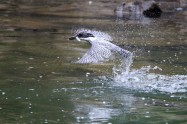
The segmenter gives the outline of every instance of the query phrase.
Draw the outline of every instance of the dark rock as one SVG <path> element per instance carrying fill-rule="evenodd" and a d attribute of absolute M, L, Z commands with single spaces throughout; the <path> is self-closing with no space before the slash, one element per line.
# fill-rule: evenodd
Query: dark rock
<path fill-rule="evenodd" d="M 147 10 L 143 11 L 143 15 L 150 18 L 159 18 L 161 16 L 162 12 L 162 11 L 158 5 L 156 4 L 152 4 L 150 8 Z"/>

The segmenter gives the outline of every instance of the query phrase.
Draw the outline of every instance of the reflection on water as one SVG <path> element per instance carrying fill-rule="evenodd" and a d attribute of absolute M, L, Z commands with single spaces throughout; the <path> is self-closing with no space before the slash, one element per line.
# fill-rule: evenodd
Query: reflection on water
<path fill-rule="evenodd" d="M 168 5 L 168 7 L 159 19 L 149 19 L 148 23 L 144 21 L 136 20 L 117 20 L 113 10 L 121 1 L 110 1 L 106 0 L 100 1 L 80 1 L 73 0 L 67 1 L 57 0 L 53 1 L 47 0 L 1 0 L 0 5 L 0 106 L 0 123 L 101 123 L 186 123 L 187 119 L 186 116 L 187 80 L 186 76 L 187 72 L 187 35 L 186 14 L 185 1 L 180 7 L 180 3 L 175 4 L 161 1 L 161 7 Z M 86 52 L 89 47 L 88 44 L 68 40 L 73 28 L 87 28 L 100 30 L 109 33 L 113 39 L 113 43 L 118 45 L 134 53 L 133 62 L 129 74 L 114 75 L 113 71 L 117 71 L 113 68 L 114 64 L 119 65 L 118 61 L 111 61 L 99 64 L 82 65 L 71 63 Z M 175 10 L 175 7 L 184 9 L 180 11 L 168 11 Z"/>

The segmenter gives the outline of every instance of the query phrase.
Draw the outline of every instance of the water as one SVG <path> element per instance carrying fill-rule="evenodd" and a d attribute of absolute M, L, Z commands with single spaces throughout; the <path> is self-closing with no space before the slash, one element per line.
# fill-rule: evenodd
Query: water
<path fill-rule="evenodd" d="M 112 8 L 115 8 L 120 2 L 99 1 L 95 2 L 84 1 L 79 4 L 79 1 L 63 1 L 59 0 L 53 1 L 42 0 L 38 1 L 27 1 L 21 0 L 17 1 L 5 0 L 0 1 L 0 61 L 0 123 L 98 123 L 139 123 L 156 123 L 187 123 L 186 113 L 187 109 L 187 56 L 186 13 L 185 9 L 179 12 L 174 11 L 164 14 L 158 19 L 145 19 L 148 21 L 116 19 Z M 74 28 L 86 28 L 99 30 L 110 34 L 114 43 L 132 52 L 134 56 L 130 69 L 128 73 L 120 68 L 120 60 L 106 62 L 99 64 L 82 65 L 73 63 L 86 52 L 89 47 L 89 44 L 68 40 Z"/>

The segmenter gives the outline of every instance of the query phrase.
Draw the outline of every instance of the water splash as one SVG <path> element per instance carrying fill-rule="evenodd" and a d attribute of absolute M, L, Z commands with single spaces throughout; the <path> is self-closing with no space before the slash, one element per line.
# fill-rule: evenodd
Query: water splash
<path fill-rule="evenodd" d="M 114 77 L 113 78 L 112 84 L 115 86 L 123 86 L 127 88 L 144 91 L 148 92 L 157 91 L 165 92 L 170 93 L 186 92 L 187 90 L 187 76 L 185 75 L 172 75 L 170 76 L 152 73 L 150 73 L 150 70 L 154 70 L 158 69 L 160 70 L 162 69 L 156 66 L 154 67 L 148 66 L 144 67 L 140 68 L 142 69 L 134 69 L 130 71 L 127 73 L 126 71 L 121 73 L 119 73 L 119 70 L 115 68 L 113 68 Z"/>
<path fill-rule="evenodd" d="M 129 52 L 129 55 L 127 57 L 120 59 L 121 63 L 119 64 L 115 64 L 112 69 L 113 70 L 113 74 L 115 78 L 116 77 L 119 75 L 129 74 L 131 65 L 132 65 L 133 59 L 133 54 Z"/>

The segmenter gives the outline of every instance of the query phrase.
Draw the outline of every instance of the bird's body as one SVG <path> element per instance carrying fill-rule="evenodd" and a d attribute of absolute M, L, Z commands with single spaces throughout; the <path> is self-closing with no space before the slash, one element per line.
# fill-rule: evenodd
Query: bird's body
<path fill-rule="evenodd" d="M 97 63 L 109 58 L 112 54 L 113 53 L 114 53 L 118 54 L 121 58 L 125 59 L 132 58 L 132 53 L 110 42 L 110 41 L 112 38 L 107 34 L 106 33 L 89 30 L 81 29 L 76 35 L 70 38 L 70 40 L 77 39 L 78 41 L 83 40 L 84 40 L 91 44 L 91 48 L 84 54 L 82 58 L 77 61 L 76 63 Z"/>

